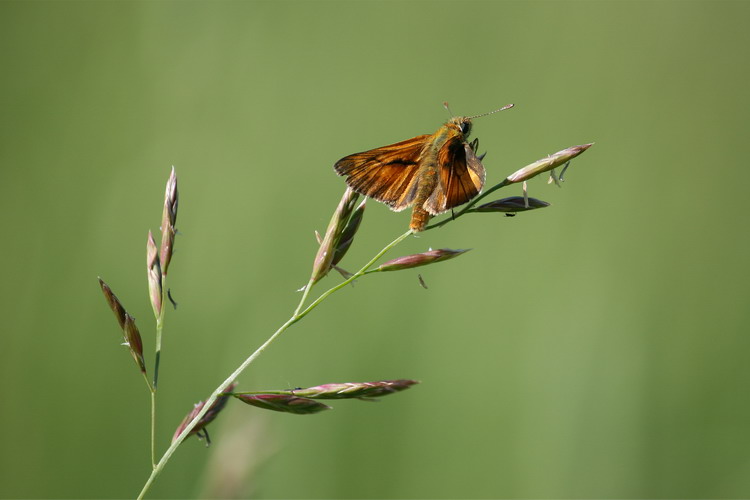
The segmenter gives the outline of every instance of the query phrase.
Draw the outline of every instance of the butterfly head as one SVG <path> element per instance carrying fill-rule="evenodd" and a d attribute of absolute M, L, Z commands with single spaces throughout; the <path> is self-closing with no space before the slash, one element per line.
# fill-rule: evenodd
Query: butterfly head
<path fill-rule="evenodd" d="M 472 125 L 471 118 L 465 117 L 453 117 L 449 122 L 450 126 L 460 132 L 465 140 L 471 133 Z"/>
<path fill-rule="evenodd" d="M 454 116 L 446 125 L 460 133 L 465 140 L 471 134 L 472 123 L 472 119 L 484 116 L 508 109 L 513 107 L 513 104 L 509 104 L 501 108 L 485 113 L 468 117 L 458 117 Z M 448 112 L 451 112 L 447 102 L 444 102 L 443 105 Z"/>

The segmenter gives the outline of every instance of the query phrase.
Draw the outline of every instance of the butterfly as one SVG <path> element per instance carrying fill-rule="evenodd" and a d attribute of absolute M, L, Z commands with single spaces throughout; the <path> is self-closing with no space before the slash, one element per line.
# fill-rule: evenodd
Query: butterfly
<path fill-rule="evenodd" d="M 511 104 L 485 114 L 468 117 L 454 117 L 444 124 L 433 134 L 422 135 L 390 145 L 346 156 L 335 163 L 334 168 L 337 174 L 346 177 L 346 183 L 356 192 L 384 203 L 397 212 L 413 206 L 410 227 L 414 232 L 423 231 L 430 218 L 467 202 L 480 193 L 485 181 L 485 170 L 476 152 L 478 141 L 466 142 L 472 127 L 472 119 L 511 108 Z"/>

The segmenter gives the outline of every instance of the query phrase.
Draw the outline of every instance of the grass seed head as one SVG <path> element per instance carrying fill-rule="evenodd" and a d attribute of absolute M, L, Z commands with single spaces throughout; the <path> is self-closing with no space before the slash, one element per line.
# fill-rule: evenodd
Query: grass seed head
<path fill-rule="evenodd" d="M 550 204 L 541 200 L 529 197 L 525 200 L 523 196 L 512 196 L 487 203 L 472 209 L 472 211 L 481 212 L 495 212 L 510 213 L 527 211 L 542 208 L 548 207 Z M 526 200 L 528 200 L 528 207 L 526 204 Z"/>
<path fill-rule="evenodd" d="M 398 380 L 388 380 L 367 382 L 328 384 L 302 389 L 296 389 L 292 391 L 295 395 L 316 399 L 338 399 L 361 398 L 373 398 L 392 394 L 407 389 L 413 385 L 420 382 L 408 379 L 400 379 Z"/>
<path fill-rule="evenodd" d="M 119 300 L 108 285 L 99 277 L 98 279 L 103 293 L 108 304 L 112 310 L 122 330 L 124 328 L 126 311 Z"/>
<path fill-rule="evenodd" d="M 360 226 L 364 213 L 366 201 L 366 197 L 357 207 L 352 214 L 339 238 L 335 249 L 333 258 L 331 263 L 331 267 L 335 267 L 343 258 L 353 242 L 354 237 Z"/>
<path fill-rule="evenodd" d="M 159 254 L 163 274 L 166 275 L 173 253 L 176 230 L 175 227 L 178 208 L 179 194 L 177 186 L 177 177 L 173 166 L 166 186 L 164 207 L 161 228 L 162 233 L 161 244 Z"/>
<path fill-rule="evenodd" d="M 382 264 L 378 268 L 379 271 L 395 271 L 413 268 L 431 264 L 454 258 L 470 250 L 468 249 L 460 249 L 456 250 L 448 249 L 431 250 L 426 252 L 399 257 L 388 261 Z"/>
<path fill-rule="evenodd" d="M 128 347 L 132 356 L 142 373 L 146 374 L 145 362 L 143 356 L 143 349 L 142 340 L 134 319 L 130 314 L 126 313 L 123 331 L 125 340 L 124 344 Z"/>
<path fill-rule="evenodd" d="M 342 235 L 347 227 L 355 209 L 355 205 L 360 195 L 349 188 L 347 188 L 330 221 L 322 242 L 315 257 L 311 279 L 313 284 L 320 280 L 330 271 L 335 254 L 341 240 Z M 358 229 L 355 226 L 354 233 Z M 353 239 L 353 232 L 351 236 Z"/>
<path fill-rule="evenodd" d="M 506 182 L 511 183 L 523 182 L 545 172 L 564 164 L 577 156 L 581 154 L 594 144 L 592 143 L 588 144 L 573 146 L 557 152 L 526 166 L 507 177 Z"/>
<path fill-rule="evenodd" d="M 163 293 L 162 288 L 162 278 L 160 262 L 156 245 L 151 231 L 149 231 L 147 241 L 147 274 L 150 300 L 156 317 L 159 318 L 161 313 Z"/>
<path fill-rule="evenodd" d="M 198 434 L 205 430 L 205 427 L 214 420 L 223 409 L 231 396 L 230 394 L 221 394 L 215 401 L 186 437 Z M 204 401 L 199 401 L 183 420 L 178 427 L 173 435 L 172 442 L 174 442 L 177 438 L 194 418 L 198 415 L 205 405 Z M 237 383 L 232 383 L 225 387 L 223 392 L 230 393 L 236 387 Z"/>
<path fill-rule="evenodd" d="M 142 340 L 134 319 L 127 311 L 108 285 L 99 277 L 99 283 L 108 304 L 114 313 L 122 332 L 124 343 L 129 349 L 132 356 L 142 373 L 146 374 L 146 369 L 143 354 L 143 349 Z"/>
<path fill-rule="evenodd" d="M 235 397 L 248 404 L 259 408 L 281 412 L 302 415 L 311 414 L 330 409 L 332 407 L 307 398 L 299 397 L 291 395 L 277 394 L 236 394 Z"/>

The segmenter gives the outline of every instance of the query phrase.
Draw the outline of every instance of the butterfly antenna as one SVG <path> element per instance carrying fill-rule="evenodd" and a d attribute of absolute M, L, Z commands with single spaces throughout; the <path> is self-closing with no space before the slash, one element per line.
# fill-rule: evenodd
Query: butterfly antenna
<path fill-rule="evenodd" d="M 513 105 L 515 104 L 509 104 L 501 108 L 485 113 L 469 117 L 467 118 L 472 119 L 474 119 L 480 117 L 486 116 L 497 112 L 509 109 L 515 106 Z"/>
<path fill-rule="evenodd" d="M 453 117 L 454 116 L 451 111 L 449 107 L 449 104 L 446 100 L 443 104 L 444 108 L 448 111 L 451 117 Z"/>

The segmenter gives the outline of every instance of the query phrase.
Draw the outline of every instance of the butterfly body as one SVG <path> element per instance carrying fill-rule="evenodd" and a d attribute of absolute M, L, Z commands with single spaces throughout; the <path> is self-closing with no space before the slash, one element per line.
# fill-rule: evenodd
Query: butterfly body
<path fill-rule="evenodd" d="M 485 171 L 473 147 L 466 142 L 471 129 L 471 119 L 466 117 L 454 117 L 442 126 L 433 134 L 418 136 L 402 142 L 347 156 L 338 161 L 334 166 L 335 171 L 346 178 L 347 184 L 357 192 L 387 204 L 393 211 L 400 211 L 410 206 L 414 206 L 409 227 L 415 232 L 424 230 L 430 217 L 467 202 L 481 191 L 485 177 Z"/>

